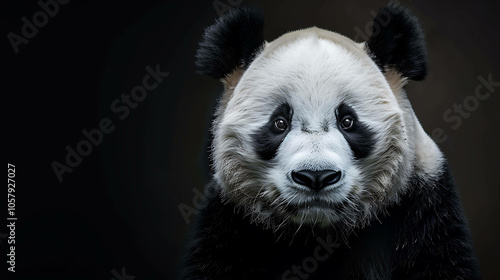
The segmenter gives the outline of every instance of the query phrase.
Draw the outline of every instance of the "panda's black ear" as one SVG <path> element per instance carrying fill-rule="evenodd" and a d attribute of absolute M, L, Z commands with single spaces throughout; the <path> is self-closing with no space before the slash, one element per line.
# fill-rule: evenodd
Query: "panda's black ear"
<path fill-rule="evenodd" d="M 375 17 L 374 21 L 372 34 L 366 44 L 368 50 L 379 67 L 383 72 L 387 69 L 394 69 L 402 76 L 412 80 L 423 80 L 427 73 L 427 58 L 423 33 L 420 25 L 416 17 L 406 8 L 394 3 L 391 3 L 381 9 Z"/>
<path fill-rule="evenodd" d="M 244 7 L 234 9 L 223 15 L 212 25 L 206 28 L 204 35 L 196 55 L 196 65 L 198 73 L 207 75 L 217 79 L 221 79 L 239 67 L 244 69 L 251 63 L 256 54 L 264 44 L 263 30 L 264 26 L 264 17 L 262 12 L 255 8 Z"/>

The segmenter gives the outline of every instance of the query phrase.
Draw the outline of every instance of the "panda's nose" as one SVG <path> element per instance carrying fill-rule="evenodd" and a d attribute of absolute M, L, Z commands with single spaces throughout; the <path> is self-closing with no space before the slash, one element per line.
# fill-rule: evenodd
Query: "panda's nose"
<path fill-rule="evenodd" d="M 294 182 L 301 185 L 306 186 L 314 190 L 320 190 L 329 185 L 335 184 L 339 181 L 341 177 L 341 171 L 327 170 L 316 171 L 308 170 L 301 170 L 299 171 L 293 171 L 291 176 Z"/>

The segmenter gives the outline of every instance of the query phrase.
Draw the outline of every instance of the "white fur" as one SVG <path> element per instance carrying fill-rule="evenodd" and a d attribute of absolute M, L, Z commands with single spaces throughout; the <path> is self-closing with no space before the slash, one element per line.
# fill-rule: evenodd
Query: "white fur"
<path fill-rule="evenodd" d="M 423 131 L 415 117 L 403 92 L 393 92 L 386 78 L 364 50 L 364 46 L 334 33 L 328 33 L 328 39 L 324 35 L 326 31 L 313 28 L 286 34 L 284 38 L 268 43 L 244 73 L 229 97 L 227 104 L 222 104 L 213 128 L 215 137 L 213 147 L 215 177 L 221 185 L 226 198 L 237 203 L 250 213 L 257 221 L 263 221 L 273 226 L 288 219 L 296 223 L 317 223 L 325 225 L 341 222 L 347 225 L 364 224 L 390 203 L 396 202 L 400 194 L 405 191 L 406 181 L 415 171 L 415 164 L 421 166 L 421 171 L 429 176 L 441 168 L 440 152 L 432 141 Z M 269 161 L 260 160 L 254 150 L 252 137 L 269 119 L 274 109 L 285 102 L 293 108 L 292 129 L 279 147 L 276 157 Z M 375 132 L 376 147 L 366 159 L 357 160 L 336 124 L 335 110 L 343 102 L 352 107 L 363 122 Z M 330 169 L 342 171 L 342 178 L 336 185 L 326 187 L 321 196 L 308 192 L 307 188 L 294 183 L 290 176 L 292 171 L 302 169 L 319 170 Z M 346 210 L 340 212 L 322 206 L 304 207 L 292 213 L 288 212 L 290 206 L 301 205 L 320 200 L 327 203 L 346 203 Z"/>

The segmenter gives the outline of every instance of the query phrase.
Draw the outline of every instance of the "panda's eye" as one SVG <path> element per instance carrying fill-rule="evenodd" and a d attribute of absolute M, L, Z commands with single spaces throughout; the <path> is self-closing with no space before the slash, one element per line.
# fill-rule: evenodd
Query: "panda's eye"
<path fill-rule="evenodd" d="M 351 116 L 347 116 L 343 118 L 341 122 L 341 125 L 343 129 L 349 129 L 353 126 L 354 122 L 353 118 Z"/>
<path fill-rule="evenodd" d="M 288 127 L 286 121 L 284 119 L 280 118 L 281 119 L 277 119 L 274 124 L 275 128 L 280 131 L 285 131 L 287 128 Z"/>

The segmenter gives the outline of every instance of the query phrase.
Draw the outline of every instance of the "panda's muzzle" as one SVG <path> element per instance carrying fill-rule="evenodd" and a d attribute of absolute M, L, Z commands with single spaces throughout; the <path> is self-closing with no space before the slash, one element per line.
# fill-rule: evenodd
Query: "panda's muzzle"
<path fill-rule="evenodd" d="M 330 185 L 337 183 L 341 178 L 341 171 L 327 170 L 316 171 L 308 170 L 302 170 L 298 171 L 292 171 L 291 176 L 293 181 L 296 183 L 317 191 L 322 189 Z"/>

